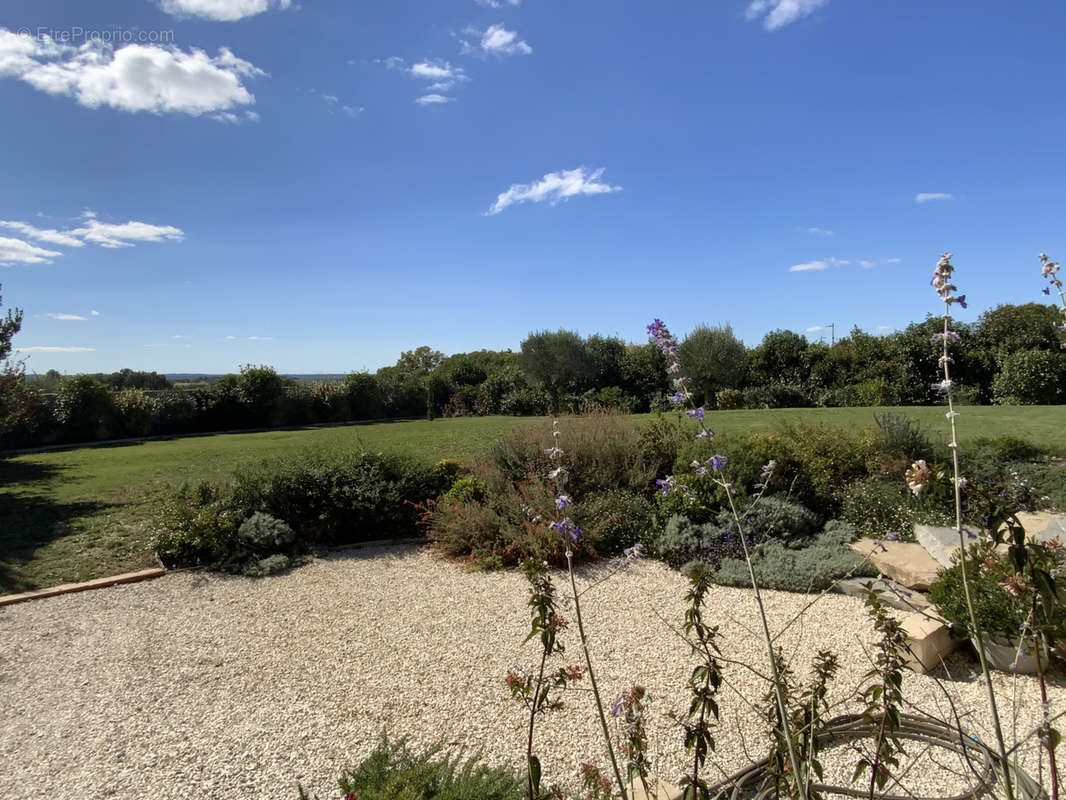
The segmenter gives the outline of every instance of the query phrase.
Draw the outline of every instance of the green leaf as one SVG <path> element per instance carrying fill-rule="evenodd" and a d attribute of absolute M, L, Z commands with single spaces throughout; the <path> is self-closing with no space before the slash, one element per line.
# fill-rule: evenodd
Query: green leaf
<path fill-rule="evenodd" d="M 541 766 L 538 758 L 532 755 L 528 757 L 530 775 L 534 788 L 534 793 L 539 796 L 540 791 L 541 771 Z"/>

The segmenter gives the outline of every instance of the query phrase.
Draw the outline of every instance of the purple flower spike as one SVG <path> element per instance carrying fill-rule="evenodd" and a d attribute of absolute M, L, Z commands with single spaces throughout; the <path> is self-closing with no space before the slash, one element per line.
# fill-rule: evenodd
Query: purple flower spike
<path fill-rule="evenodd" d="M 670 402 L 674 404 L 680 404 L 684 398 L 680 392 L 676 392 L 671 396 L 669 398 Z"/>
<path fill-rule="evenodd" d="M 716 453 L 709 461 L 709 464 L 714 471 L 721 471 L 727 462 L 726 457 Z"/>
<path fill-rule="evenodd" d="M 570 505 L 572 501 L 570 497 L 566 495 L 562 495 L 557 498 L 556 497 L 555 506 L 557 510 L 561 510 Z"/>

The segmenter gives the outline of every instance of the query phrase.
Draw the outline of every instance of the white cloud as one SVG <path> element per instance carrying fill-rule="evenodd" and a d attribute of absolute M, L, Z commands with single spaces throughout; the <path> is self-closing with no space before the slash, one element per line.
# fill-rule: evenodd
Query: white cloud
<path fill-rule="evenodd" d="M 523 40 L 518 39 L 518 34 L 497 24 L 489 26 L 480 36 L 480 49 L 482 53 L 498 56 L 521 55 L 528 55 L 533 52 L 532 48 Z M 471 49 L 469 45 L 463 42 L 464 47 Z"/>
<path fill-rule="evenodd" d="M 232 335 L 228 335 L 224 337 L 227 340 L 234 340 L 238 337 Z"/>
<path fill-rule="evenodd" d="M 444 104 L 452 102 L 456 99 L 455 98 L 438 94 L 426 94 L 415 99 L 416 103 L 424 106 L 429 105 Z"/>
<path fill-rule="evenodd" d="M 497 9 L 507 7 L 516 7 L 520 5 L 521 0 L 474 0 L 477 4 L 485 7 Z"/>
<path fill-rule="evenodd" d="M 59 252 L 43 249 L 18 239 L 4 237 L 0 237 L 0 266 L 5 266 L 15 263 L 50 263 L 51 259 L 63 255 Z"/>
<path fill-rule="evenodd" d="M 107 106 L 129 112 L 147 111 L 153 113 L 175 112 L 197 116 L 253 104 L 256 100 L 243 84 L 241 79 L 265 76 L 265 72 L 222 47 L 214 58 L 195 47 L 187 52 L 172 46 L 129 44 L 116 49 L 98 41 L 91 41 L 79 47 L 56 43 L 48 37 L 32 37 L 0 28 L 0 77 L 13 77 L 49 94 L 72 96 L 80 105 L 92 108 Z"/>
<path fill-rule="evenodd" d="M 812 235 L 817 236 L 829 237 L 834 235 L 833 231 L 817 227 L 807 227 L 807 232 Z"/>
<path fill-rule="evenodd" d="M 867 269 L 871 268 L 876 265 L 873 261 L 865 260 L 860 260 L 858 263 L 862 268 Z"/>
<path fill-rule="evenodd" d="M 96 310 L 92 310 L 91 309 L 90 314 L 92 317 L 96 317 L 101 316 L 100 312 Z"/>
<path fill-rule="evenodd" d="M 63 232 L 53 229 L 40 229 L 23 222 L 0 220 L 0 226 L 14 230 L 30 238 L 53 244 L 74 247 L 82 247 L 85 243 L 67 232 Z"/>
<path fill-rule="evenodd" d="M 358 117 L 356 116 L 365 110 L 362 106 L 357 109 L 347 105 L 342 105 L 341 108 L 342 112 L 352 118 Z"/>
<path fill-rule="evenodd" d="M 44 316 L 57 320 L 72 321 L 85 321 L 87 318 L 83 316 L 79 315 L 55 312 L 44 313 Z"/>
<path fill-rule="evenodd" d="M 248 341 L 274 341 L 275 337 L 269 336 L 253 336 L 255 335 L 246 337 Z"/>
<path fill-rule="evenodd" d="M 456 67 L 445 61 L 434 60 L 420 62 L 411 66 L 407 71 L 411 75 L 416 78 L 432 81 L 431 90 L 438 91 L 447 91 L 457 84 L 470 80 L 461 67 Z"/>
<path fill-rule="evenodd" d="M 915 202 L 919 204 L 944 200 L 951 200 L 954 196 L 949 193 L 931 192 L 933 193 L 918 193 L 915 197 Z"/>
<path fill-rule="evenodd" d="M 826 327 L 819 325 L 809 327 L 804 331 L 807 333 L 815 333 L 826 329 Z"/>
<path fill-rule="evenodd" d="M 900 258 L 888 258 L 890 259 L 886 259 L 886 263 L 899 263 L 903 260 Z"/>
<path fill-rule="evenodd" d="M 273 8 L 286 9 L 292 7 L 292 0 L 161 0 L 160 7 L 166 13 L 180 17 L 195 16 L 218 21 L 234 21 L 259 14 Z"/>
<path fill-rule="evenodd" d="M 97 348 L 89 347 L 75 346 L 71 347 L 59 346 L 31 346 L 15 348 L 16 352 L 24 353 L 43 352 L 50 352 L 48 353 L 61 352 L 71 353 L 78 352 L 95 352 Z"/>
<path fill-rule="evenodd" d="M 565 170 L 546 174 L 539 180 L 532 184 L 514 184 L 501 193 L 485 215 L 498 214 L 509 206 L 526 202 L 542 202 L 547 201 L 553 205 L 574 196 L 603 194 L 621 191 L 623 187 L 610 185 L 600 181 L 604 168 L 590 171 L 583 167 L 572 170 Z"/>
<path fill-rule="evenodd" d="M 746 18 L 750 21 L 762 18 L 764 29 L 768 31 L 776 31 L 801 18 L 808 16 L 821 7 L 827 4 L 829 0 L 752 0 L 746 11 Z"/>
<path fill-rule="evenodd" d="M 79 236 L 85 240 L 108 248 L 113 248 L 133 246 L 134 242 L 182 241 L 185 233 L 180 229 L 172 226 L 158 226 L 143 222 L 131 221 L 121 224 L 102 223 L 94 217 L 89 217 L 84 226 L 70 231 L 72 235 Z"/>
<path fill-rule="evenodd" d="M 820 271 L 829 268 L 829 263 L 825 260 L 818 260 L 794 265 L 789 267 L 790 272 Z"/>

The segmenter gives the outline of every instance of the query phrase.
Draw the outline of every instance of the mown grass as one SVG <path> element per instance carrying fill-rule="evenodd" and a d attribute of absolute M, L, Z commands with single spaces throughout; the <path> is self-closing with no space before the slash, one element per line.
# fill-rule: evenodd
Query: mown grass
<path fill-rule="evenodd" d="M 206 436 L 25 455 L 0 460 L 0 593 L 28 590 L 70 581 L 84 580 L 153 565 L 154 558 L 147 548 L 148 524 L 160 497 L 185 481 L 225 482 L 238 464 L 281 456 L 300 448 L 364 448 L 376 451 L 401 452 L 433 462 L 446 457 L 471 462 L 499 437 L 519 427 L 540 426 L 547 432 L 550 424 L 543 418 L 488 417 L 422 421 L 389 422 L 331 428 Z M 920 421 L 936 442 L 947 437 L 943 407 L 749 410 L 716 412 L 708 417 L 716 431 L 772 432 L 784 423 L 851 428 L 874 427 L 874 414 L 902 414 Z M 1066 407 L 964 407 L 959 422 L 961 441 L 1008 434 L 1029 440 L 1060 455 L 1066 455 Z M 634 425 L 646 421 L 651 415 L 632 416 Z"/>

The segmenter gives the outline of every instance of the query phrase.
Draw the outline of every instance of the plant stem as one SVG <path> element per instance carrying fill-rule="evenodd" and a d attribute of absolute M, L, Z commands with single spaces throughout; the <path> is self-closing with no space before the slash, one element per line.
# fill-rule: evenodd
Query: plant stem
<path fill-rule="evenodd" d="M 962 521 L 959 448 L 957 437 L 957 428 L 950 381 L 948 339 L 950 316 L 950 304 L 945 302 L 943 349 L 941 362 L 947 389 L 948 416 L 951 432 L 951 441 L 949 446 L 952 451 L 956 524 L 960 545 L 960 568 L 965 598 L 973 634 L 977 640 L 976 648 L 988 697 L 1000 759 L 1001 774 L 1006 800 L 1015 800 L 1007 758 L 1007 753 L 990 673 L 983 649 L 981 631 L 976 619 L 967 571 L 967 545 Z"/>
<path fill-rule="evenodd" d="M 791 729 L 788 721 L 787 706 L 777 661 L 773 649 L 773 643 L 758 583 L 755 577 L 749 551 L 740 518 L 735 505 L 731 488 L 724 481 L 720 483 L 725 488 L 733 516 L 736 523 L 757 605 L 771 667 L 774 691 L 783 733 L 800 797 L 804 800 L 808 797 L 807 775 L 805 771 L 801 771 L 799 759 L 796 754 Z"/>
<path fill-rule="evenodd" d="M 547 656 L 547 650 L 543 649 L 537 680 L 535 685 L 534 694 L 530 706 L 530 714 L 527 743 L 527 777 L 529 800 L 536 800 L 535 791 L 531 766 L 532 758 L 534 727 L 540 693 L 543 682 L 543 678 Z"/>
<path fill-rule="evenodd" d="M 1050 724 L 1048 720 L 1048 703 L 1046 685 L 1042 662 L 1040 656 L 1041 635 L 1034 625 L 1034 656 L 1036 660 L 1036 668 L 1041 697 L 1043 719 L 1042 724 L 1045 744 L 1049 759 L 1049 769 L 1051 781 L 1051 800 L 1059 800 L 1059 785 L 1054 743 L 1050 735 Z M 1032 603 L 1032 614 L 1035 622 L 1036 616 L 1036 596 L 1034 592 Z"/>
<path fill-rule="evenodd" d="M 622 800 L 629 800 L 614 751 L 597 683 L 594 674 L 582 617 L 572 562 L 573 553 L 568 544 L 566 551 L 566 556 L 575 607 L 575 615 L 587 670 L 602 730 L 614 773 L 619 786 Z"/>

